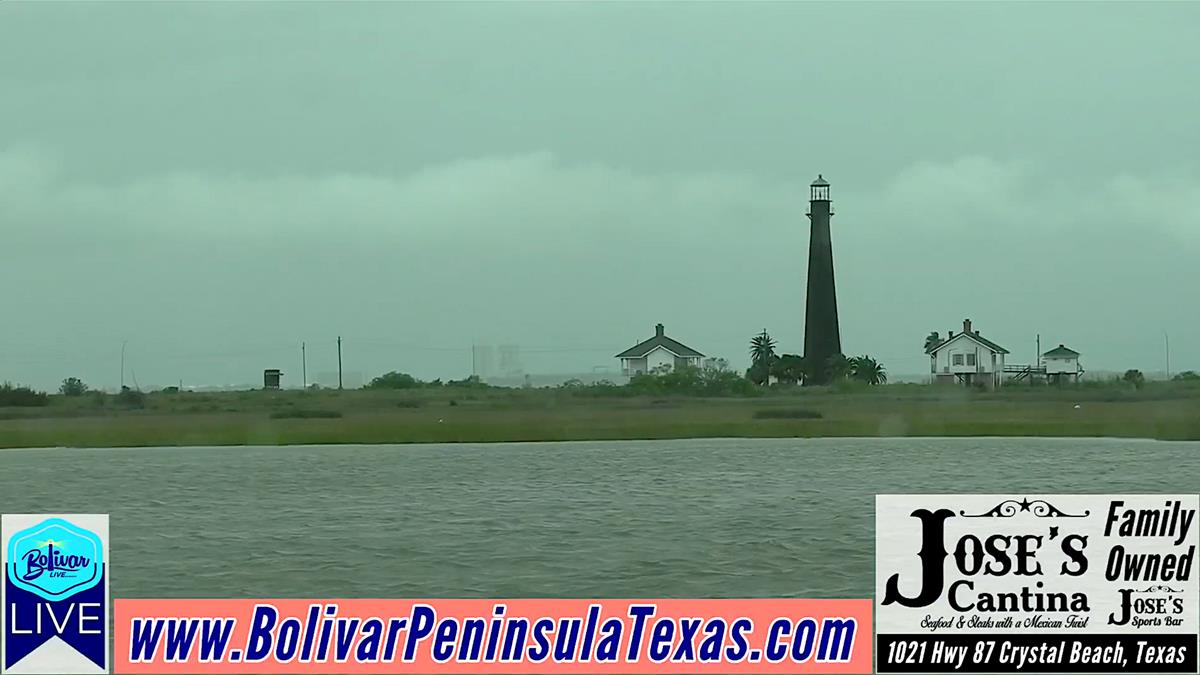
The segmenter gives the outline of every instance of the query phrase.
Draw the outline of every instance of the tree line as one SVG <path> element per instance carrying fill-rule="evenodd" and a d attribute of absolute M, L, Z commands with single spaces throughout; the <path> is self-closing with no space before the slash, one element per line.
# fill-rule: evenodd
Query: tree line
<path fill-rule="evenodd" d="M 848 381 L 874 385 L 887 384 L 887 374 L 884 365 L 869 356 L 848 357 L 839 354 L 820 365 L 797 355 L 776 353 L 777 342 L 765 330 L 750 340 L 751 367 L 743 375 L 729 369 L 727 362 L 720 358 L 706 367 L 659 367 L 648 373 L 633 376 L 626 385 L 618 385 L 608 380 L 587 384 L 579 380 L 566 381 L 558 388 L 586 394 L 620 396 L 675 394 L 707 396 L 742 396 L 760 394 L 768 384 L 798 385 L 810 381 Z M 363 388 L 371 390 L 440 389 L 494 389 L 474 375 L 458 380 L 443 381 L 439 379 L 426 382 L 406 373 L 394 371 L 375 377 Z M 0 407 L 39 407 L 49 405 L 49 395 L 45 392 L 6 382 L 0 384 Z M 100 404 L 110 397 L 102 391 L 90 389 L 80 378 L 71 377 L 63 380 L 58 390 L 59 395 L 69 398 L 91 396 Z M 143 392 L 125 387 L 111 399 L 123 407 L 142 407 L 146 396 Z M 1146 386 L 1147 380 L 1140 370 L 1130 369 L 1116 379 L 1139 390 Z M 1188 370 L 1174 375 L 1170 380 L 1190 385 L 1200 383 L 1200 373 Z M 164 393 L 178 393 L 178 387 L 167 387 Z"/>
<path fill-rule="evenodd" d="M 801 384 L 821 382 L 857 381 L 870 385 L 887 384 L 887 372 L 883 364 L 868 355 L 848 357 L 842 354 L 837 354 L 822 362 L 794 354 L 776 354 L 777 343 L 765 329 L 759 334 L 754 336 L 750 342 L 751 365 L 746 374 L 747 379 L 760 386 L 765 386 L 772 382 L 783 384 Z"/>

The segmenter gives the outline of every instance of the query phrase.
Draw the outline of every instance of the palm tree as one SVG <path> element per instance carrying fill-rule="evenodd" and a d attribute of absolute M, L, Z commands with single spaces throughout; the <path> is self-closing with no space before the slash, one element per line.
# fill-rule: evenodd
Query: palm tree
<path fill-rule="evenodd" d="M 772 364 L 776 357 L 775 350 L 776 342 L 764 329 L 762 333 L 753 337 L 750 343 L 750 354 L 753 361 L 749 372 L 751 379 L 764 385 L 769 383 L 769 376 Z"/>
<path fill-rule="evenodd" d="M 751 339 L 750 346 L 750 352 L 753 363 L 758 363 L 772 359 L 775 355 L 776 341 L 770 337 L 765 328 L 762 333 Z"/>
<path fill-rule="evenodd" d="M 860 378 L 860 373 L 864 373 L 869 369 L 865 362 L 868 357 L 864 356 L 848 357 L 849 372 L 848 375 L 850 379 L 859 380 Z"/>
<path fill-rule="evenodd" d="M 887 383 L 887 377 L 886 370 L 883 365 L 867 355 L 863 355 L 849 360 L 851 368 L 851 377 L 870 385 L 878 385 Z"/>
<path fill-rule="evenodd" d="M 927 352 L 933 347 L 941 343 L 941 340 L 937 332 L 931 332 L 925 340 L 925 351 Z"/>
<path fill-rule="evenodd" d="M 800 356 L 792 354 L 783 354 L 776 359 L 773 363 L 773 373 L 778 381 L 790 384 L 796 384 L 800 382 L 805 378 L 806 372 L 806 364 L 804 359 Z"/>
<path fill-rule="evenodd" d="M 838 353 L 829 358 L 826 364 L 826 371 L 829 382 L 835 382 L 843 379 L 852 374 L 852 365 L 849 359 L 842 354 Z"/>

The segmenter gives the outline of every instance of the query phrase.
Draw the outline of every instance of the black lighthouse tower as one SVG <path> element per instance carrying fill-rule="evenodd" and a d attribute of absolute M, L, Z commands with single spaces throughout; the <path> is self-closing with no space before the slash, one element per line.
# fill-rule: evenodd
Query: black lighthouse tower
<path fill-rule="evenodd" d="M 832 212 L 830 198 L 830 185 L 821 175 L 811 185 L 809 218 L 811 222 L 806 301 L 804 357 L 811 365 L 813 373 L 805 382 L 812 384 L 826 384 L 829 378 L 826 368 L 831 357 L 841 353 L 840 333 L 839 329 L 830 228 Z"/>

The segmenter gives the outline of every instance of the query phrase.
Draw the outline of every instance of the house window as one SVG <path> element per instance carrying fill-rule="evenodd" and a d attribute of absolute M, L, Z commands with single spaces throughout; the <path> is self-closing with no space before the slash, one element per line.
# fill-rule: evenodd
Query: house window
<path fill-rule="evenodd" d="M 968 353 L 966 356 L 966 366 L 976 366 L 976 355 L 973 353 Z"/>
<path fill-rule="evenodd" d="M 952 365 L 959 366 L 963 365 L 964 359 L 964 354 L 952 354 Z"/>

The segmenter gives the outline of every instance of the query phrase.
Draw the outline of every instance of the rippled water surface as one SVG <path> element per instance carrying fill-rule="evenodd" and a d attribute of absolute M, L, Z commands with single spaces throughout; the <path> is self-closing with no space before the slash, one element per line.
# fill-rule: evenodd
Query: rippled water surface
<path fill-rule="evenodd" d="M 1195 492 L 1200 484 L 1200 443 L 1105 440 L 999 439 L 789 439 L 412 446 L 0 451 L 0 512 L 88 512 L 111 513 L 113 597 L 868 597 L 872 594 L 874 494 L 892 492 Z"/>

